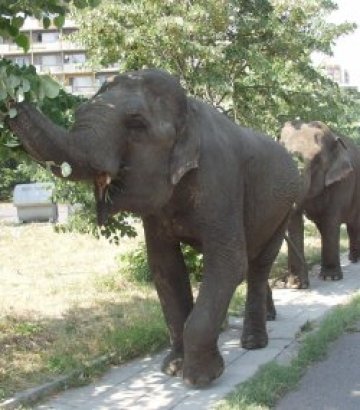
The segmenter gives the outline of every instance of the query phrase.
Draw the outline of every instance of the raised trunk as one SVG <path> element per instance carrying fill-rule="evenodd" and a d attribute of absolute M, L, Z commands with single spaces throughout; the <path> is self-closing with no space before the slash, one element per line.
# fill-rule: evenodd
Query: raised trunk
<path fill-rule="evenodd" d="M 32 105 L 28 103 L 21 103 L 16 106 L 18 113 L 16 117 L 7 121 L 10 128 L 17 136 L 30 156 L 44 166 L 50 165 L 53 173 L 58 176 L 62 176 L 60 167 L 62 163 L 67 162 L 71 167 L 72 171 L 68 178 L 72 180 L 79 180 L 92 179 L 98 175 L 101 170 L 95 168 L 91 162 L 91 156 L 88 155 L 89 148 L 94 142 L 94 136 L 90 130 L 67 131 L 53 123 Z"/>

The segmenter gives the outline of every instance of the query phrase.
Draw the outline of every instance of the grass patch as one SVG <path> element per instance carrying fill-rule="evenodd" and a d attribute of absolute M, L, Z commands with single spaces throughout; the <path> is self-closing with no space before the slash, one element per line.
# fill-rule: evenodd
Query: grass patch
<path fill-rule="evenodd" d="M 243 283 L 239 286 L 238 286 L 231 300 L 228 313 L 233 316 L 243 316 L 244 306 L 245 308 L 246 292 L 246 285 L 247 284 Z"/>
<path fill-rule="evenodd" d="M 63 317 L 30 319 L 30 317 L 17 317 L 9 315 L 1 318 L 0 323 L 1 334 L 0 341 L 0 398 L 6 397 L 15 392 L 49 380 L 54 376 L 68 373 L 79 368 L 88 367 L 89 362 L 103 355 L 110 355 L 114 356 L 113 362 L 121 363 L 138 356 L 153 352 L 164 346 L 168 343 L 168 335 L 156 294 L 152 288 L 144 287 L 120 292 L 123 300 L 115 303 L 94 301 L 94 306 L 86 308 L 73 308 L 64 313 Z"/>
<path fill-rule="evenodd" d="M 240 385 L 238 389 L 221 402 L 217 408 L 219 410 L 228 410 L 233 409 L 244 410 L 267 409 L 272 408 L 281 397 L 287 392 L 294 388 L 298 383 L 308 366 L 316 362 L 325 358 L 330 344 L 346 331 L 349 327 L 351 329 L 353 324 L 360 319 L 360 295 L 358 294 L 352 298 L 348 304 L 335 308 L 321 323 L 318 330 L 307 335 L 302 342 L 297 357 L 293 359 L 289 365 L 282 365 L 274 361 L 263 366 L 251 379 Z"/>
<path fill-rule="evenodd" d="M 139 285 L 129 281 L 122 273 L 118 260 L 119 255 L 136 248 L 138 241 L 124 239 L 119 247 L 89 236 L 67 233 L 55 234 L 50 224 L 13 225 L 0 223 L 0 272 L 2 279 L 0 290 L 0 401 L 16 392 L 46 382 L 59 375 L 66 374 L 78 368 L 86 368 L 87 377 L 98 374 L 89 364 L 100 356 L 112 355 L 112 362 L 122 362 L 157 350 L 168 343 L 168 335 L 156 293 L 150 284 Z"/>

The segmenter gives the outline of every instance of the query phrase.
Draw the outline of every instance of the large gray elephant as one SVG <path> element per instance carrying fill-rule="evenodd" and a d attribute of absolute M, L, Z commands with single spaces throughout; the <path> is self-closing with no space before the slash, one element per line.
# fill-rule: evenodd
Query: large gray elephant
<path fill-rule="evenodd" d="M 350 139 L 336 134 L 322 122 L 316 121 L 308 123 L 300 121 L 293 121 L 285 124 L 281 132 L 280 142 L 296 159 L 301 169 L 303 184 L 303 192 L 290 219 L 289 226 L 289 239 L 293 246 L 289 246 L 288 268 L 289 272 L 288 282 L 290 286 L 297 288 L 307 288 L 309 284 L 308 272 L 304 260 L 304 234 L 303 213 L 315 223 L 320 232 L 322 241 L 321 254 L 321 271 L 319 276 L 323 279 L 330 278 L 334 280 L 342 279 L 343 275 L 340 263 L 339 240 L 341 223 L 346 223 L 350 243 L 349 260 L 356 263 L 360 256 L 360 148 Z"/>
<path fill-rule="evenodd" d="M 94 180 L 99 224 L 105 223 L 107 216 L 123 210 L 134 212 L 143 218 L 148 257 L 155 284 L 170 333 L 171 351 L 163 363 L 163 371 L 172 375 L 182 375 L 187 384 L 201 386 L 222 375 L 224 364 L 217 346 L 219 332 L 235 289 L 246 276 L 248 289 L 242 341 L 243 347 L 249 349 L 261 348 L 267 345 L 266 315 L 275 318 L 275 311 L 267 281 L 270 269 L 280 247 L 292 205 L 299 192 L 299 177 L 296 166 L 285 149 L 268 137 L 236 125 L 224 115 L 203 102 L 187 97 L 183 89 L 174 77 L 160 70 L 140 70 L 117 76 L 105 84 L 94 97 L 80 107 L 76 113 L 74 127 L 68 132 L 56 126 L 32 106 L 26 103 L 19 104 L 17 117 L 9 121 L 10 127 L 19 137 L 28 153 L 37 161 L 51 161 L 53 172 L 59 176 L 59 165 L 66 161 L 72 168 L 71 180 Z M 203 280 L 195 303 L 180 247 L 181 242 L 192 245 L 204 254 L 204 267 Z"/>

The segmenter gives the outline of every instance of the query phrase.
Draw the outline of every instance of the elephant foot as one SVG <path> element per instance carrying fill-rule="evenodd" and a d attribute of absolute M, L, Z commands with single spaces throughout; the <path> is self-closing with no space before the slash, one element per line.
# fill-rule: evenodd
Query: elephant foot
<path fill-rule="evenodd" d="M 161 367 L 161 371 L 166 374 L 170 376 L 174 376 L 181 377 L 183 372 L 183 353 L 181 352 L 175 351 L 171 351 L 164 359 Z"/>
<path fill-rule="evenodd" d="M 217 348 L 206 354 L 201 353 L 201 361 L 198 357 L 193 360 L 191 358 L 187 358 L 184 363 L 183 376 L 184 381 L 188 386 L 195 387 L 205 387 L 222 374 L 224 370 L 224 361 Z"/>
<path fill-rule="evenodd" d="M 276 312 L 275 310 L 273 311 L 268 311 L 266 315 L 266 320 L 269 321 L 274 321 L 276 318 Z"/>
<path fill-rule="evenodd" d="M 241 343 L 242 347 L 248 350 L 250 350 L 262 348 L 266 347 L 268 343 L 268 337 L 266 331 L 263 333 L 251 333 L 244 331 L 241 338 Z"/>
<path fill-rule="evenodd" d="M 348 256 L 349 260 L 353 263 L 357 263 L 360 259 L 360 252 L 357 250 L 351 250 Z"/>
<path fill-rule="evenodd" d="M 322 267 L 320 272 L 319 277 L 320 279 L 327 280 L 328 278 L 334 281 L 340 280 L 343 279 L 343 275 L 342 271 L 340 267 L 336 268 L 326 268 Z"/>
<path fill-rule="evenodd" d="M 309 281 L 308 277 L 293 274 L 289 274 L 286 279 L 286 288 L 293 289 L 308 289 L 309 287 Z"/>

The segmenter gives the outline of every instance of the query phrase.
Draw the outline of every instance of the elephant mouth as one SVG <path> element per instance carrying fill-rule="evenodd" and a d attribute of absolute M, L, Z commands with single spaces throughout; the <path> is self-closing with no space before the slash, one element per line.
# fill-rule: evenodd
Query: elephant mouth
<path fill-rule="evenodd" d="M 94 181 L 95 192 L 96 206 L 97 222 L 98 226 L 104 226 L 107 224 L 109 216 L 113 213 L 114 203 L 114 198 L 120 195 L 123 191 L 123 183 L 124 175 L 128 168 L 124 164 L 120 169 L 119 173 L 113 178 L 107 173 L 105 172 L 98 174 Z"/>

